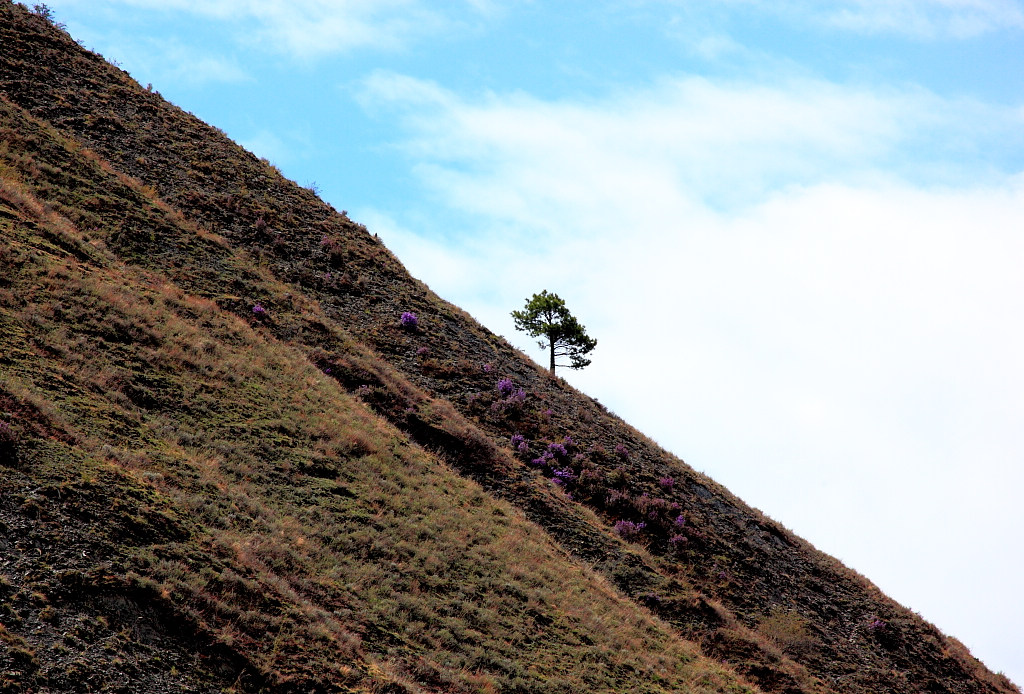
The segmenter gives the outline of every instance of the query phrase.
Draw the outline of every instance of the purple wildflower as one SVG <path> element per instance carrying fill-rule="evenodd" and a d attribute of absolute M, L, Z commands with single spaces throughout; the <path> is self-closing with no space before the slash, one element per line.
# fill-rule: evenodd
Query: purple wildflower
<path fill-rule="evenodd" d="M 615 445 L 614 451 L 619 457 L 624 459 L 628 459 L 629 455 L 629 450 L 622 444 L 620 443 Z"/>
<path fill-rule="evenodd" d="M 566 448 L 563 444 L 555 443 L 550 443 L 547 450 L 552 456 L 564 459 L 568 457 L 568 452 Z"/>
<path fill-rule="evenodd" d="M 520 445 L 526 442 L 525 437 L 521 434 L 517 433 L 513 434 L 510 440 L 511 447 L 518 449 Z"/>
<path fill-rule="evenodd" d="M 402 312 L 400 319 L 400 323 L 403 328 L 410 330 L 415 330 L 418 326 L 418 318 L 414 313 L 408 312 Z"/>
<path fill-rule="evenodd" d="M 681 514 L 676 517 L 676 518 L 674 522 L 675 525 L 681 527 L 685 525 L 686 521 L 685 517 Z"/>
<path fill-rule="evenodd" d="M 265 308 L 259 304 L 255 304 L 252 308 L 252 313 L 258 316 L 263 316 L 266 312 Z"/>
<path fill-rule="evenodd" d="M 565 482 L 571 482 L 576 480 L 577 476 L 571 468 L 566 467 L 566 468 L 555 469 L 553 473 L 556 478 Z"/>
<path fill-rule="evenodd" d="M 514 385 L 511 379 L 507 378 L 499 380 L 496 387 L 500 395 L 504 397 L 508 397 L 512 395 L 514 391 Z"/>
<path fill-rule="evenodd" d="M 531 464 L 542 467 L 549 465 L 554 459 L 552 455 L 549 451 L 545 451 L 539 458 L 536 458 L 531 461 Z"/>
<path fill-rule="evenodd" d="M 675 483 L 674 478 L 667 476 L 659 479 L 659 486 L 666 490 L 670 490 L 674 487 Z"/>

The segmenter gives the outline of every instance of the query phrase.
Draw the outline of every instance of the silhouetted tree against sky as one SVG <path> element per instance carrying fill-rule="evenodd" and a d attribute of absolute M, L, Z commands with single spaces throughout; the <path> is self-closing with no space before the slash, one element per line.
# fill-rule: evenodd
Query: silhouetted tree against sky
<path fill-rule="evenodd" d="M 584 328 L 565 306 L 565 302 L 556 294 L 544 290 L 539 294 L 534 294 L 527 302 L 523 310 L 512 312 L 516 328 L 529 334 L 533 337 L 544 337 L 538 343 L 541 348 L 550 350 L 550 372 L 554 375 L 556 366 L 567 366 L 574 369 L 580 369 L 590 364 L 591 360 L 584 357 L 596 347 L 597 341 L 588 336 Z M 556 364 L 556 358 L 567 357 L 571 360 L 569 364 Z"/>

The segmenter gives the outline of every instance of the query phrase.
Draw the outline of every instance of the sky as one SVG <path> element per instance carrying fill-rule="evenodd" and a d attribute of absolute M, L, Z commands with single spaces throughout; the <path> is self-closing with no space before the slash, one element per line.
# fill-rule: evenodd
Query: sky
<path fill-rule="evenodd" d="M 53 0 L 48 6 L 76 37 L 179 106 L 199 116 L 378 234 L 415 276 L 544 364 L 534 341 L 515 330 L 509 314 L 542 288 L 559 294 L 597 343 L 590 368 L 561 374 L 694 467 L 878 584 L 885 592 L 964 643 L 991 668 L 1024 684 L 1024 604 L 1020 591 L 1024 564 L 1024 0 L 447 0 Z"/>

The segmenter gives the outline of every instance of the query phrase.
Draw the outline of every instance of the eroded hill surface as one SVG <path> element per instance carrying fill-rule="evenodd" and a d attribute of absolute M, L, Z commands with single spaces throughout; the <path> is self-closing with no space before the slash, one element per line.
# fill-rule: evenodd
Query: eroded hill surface
<path fill-rule="evenodd" d="M 0 584 L 0 686 L 12 691 L 524 691 L 1015 692 L 957 643 L 880 593 L 872 584 L 746 505 L 538 366 L 414 279 L 372 234 L 198 120 L 143 88 L 37 15 L 0 0 Z M 403 330 L 397 318 L 406 310 L 419 315 L 419 328 Z M 514 382 L 512 393 L 496 389 L 502 378 Z"/>

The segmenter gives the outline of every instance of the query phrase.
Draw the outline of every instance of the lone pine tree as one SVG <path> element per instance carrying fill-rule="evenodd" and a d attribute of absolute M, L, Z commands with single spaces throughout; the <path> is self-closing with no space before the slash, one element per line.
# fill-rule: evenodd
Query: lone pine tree
<path fill-rule="evenodd" d="M 556 366 L 567 366 L 574 369 L 580 369 L 590 364 L 591 360 L 584 357 L 596 347 L 597 341 L 588 336 L 584 328 L 565 306 L 565 302 L 556 294 L 544 290 L 539 294 L 534 294 L 527 302 L 523 310 L 512 312 L 516 328 L 529 334 L 533 337 L 544 337 L 538 343 L 541 348 L 549 350 L 550 360 L 550 372 L 554 375 Z M 571 360 L 569 364 L 556 364 L 556 358 L 567 357 Z"/>

